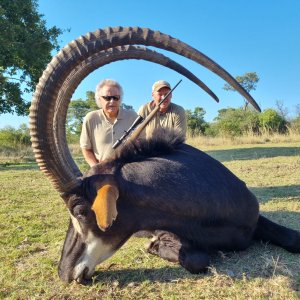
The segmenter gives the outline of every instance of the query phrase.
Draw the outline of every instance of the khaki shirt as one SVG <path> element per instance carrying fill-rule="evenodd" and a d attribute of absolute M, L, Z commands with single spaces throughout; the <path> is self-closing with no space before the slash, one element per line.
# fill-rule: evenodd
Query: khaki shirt
<path fill-rule="evenodd" d="M 83 121 L 82 131 L 80 138 L 80 147 L 86 149 L 92 149 L 96 157 L 100 161 L 112 157 L 115 151 L 112 146 L 124 133 L 124 131 L 128 129 L 134 121 L 136 119 L 137 115 L 135 111 L 122 109 L 120 109 L 118 116 L 113 125 L 107 119 L 102 109 L 95 111 L 89 112 L 85 117 Z"/>
<path fill-rule="evenodd" d="M 187 124 L 185 111 L 182 107 L 171 102 L 168 109 L 165 113 L 157 112 L 152 120 L 148 124 L 145 129 L 144 135 L 147 139 L 151 138 L 152 134 L 155 129 L 162 128 L 166 128 L 178 130 L 179 133 L 182 133 L 183 137 L 186 138 Z M 150 102 L 140 107 L 138 114 L 145 118 L 154 109 L 153 102 Z"/>

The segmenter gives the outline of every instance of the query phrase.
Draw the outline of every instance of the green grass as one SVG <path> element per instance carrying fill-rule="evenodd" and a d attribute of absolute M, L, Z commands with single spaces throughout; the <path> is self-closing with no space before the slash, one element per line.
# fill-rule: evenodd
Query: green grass
<path fill-rule="evenodd" d="M 0 299 L 7 299 L 300 299 L 300 255 L 289 253 L 275 246 L 255 243 L 245 251 L 233 253 L 216 253 L 212 258 L 210 271 L 206 274 L 192 275 L 179 266 L 150 255 L 143 250 L 148 239 L 138 238 L 131 238 L 114 256 L 97 267 L 93 280 L 93 284 L 84 286 L 76 283 L 66 284 L 61 282 L 57 274 L 57 267 L 68 221 L 68 213 L 62 200 L 50 183 L 33 162 L 19 162 L 15 164 L 11 163 L 0 165 L 0 278 Z M 276 222 L 300 230 L 300 145 L 287 143 L 283 144 L 230 146 L 224 147 L 211 147 L 207 152 L 220 160 L 247 184 L 259 199 L 262 213 Z"/>

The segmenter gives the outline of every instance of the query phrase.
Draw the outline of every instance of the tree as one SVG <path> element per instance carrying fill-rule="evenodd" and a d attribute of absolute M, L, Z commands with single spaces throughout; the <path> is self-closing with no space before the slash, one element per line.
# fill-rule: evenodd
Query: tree
<path fill-rule="evenodd" d="M 300 114 L 297 114 L 299 115 L 295 118 L 291 120 L 290 128 L 292 131 L 293 132 L 298 133 L 296 134 L 300 134 Z"/>
<path fill-rule="evenodd" d="M 298 104 L 295 106 L 296 114 L 298 116 L 300 116 L 300 104 Z"/>
<path fill-rule="evenodd" d="M 134 108 L 130 105 L 128 105 L 124 103 L 121 104 L 122 109 L 134 110 L 132 109 Z"/>
<path fill-rule="evenodd" d="M 256 72 L 248 72 L 241 76 L 238 76 L 235 78 L 237 81 L 248 93 L 253 90 L 256 90 L 256 86 L 259 80 L 259 78 Z M 228 84 L 226 83 L 223 88 L 224 90 L 231 91 L 236 91 L 235 89 Z M 244 109 L 246 110 L 248 103 L 245 99 L 244 101 L 245 101 Z"/>
<path fill-rule="evenodd" d="M 259 116 L 260 125 L 263 130 L 268 132 L 271 133 L 277 132 L 278 133 L 285 133 L 287 129 L 287 122 L 278 112 L 273 109 L 265 109 Z"/>
<path fill-rule="evenodd" d="M 18 130 L 10 126 L 7 126 L 1 129 L 0 130 L 0 148 L 15 148 L 18 146 L 30 146 L 30 136 L 29 129 L 26 124 L 21 124 Z"/>
<path fill-rule="evenodd" d="M 48 29 L 42 15 L 37 12 L 38 5 L 36 0 L 1 0 L 0 5 L 0 65 L 0 114 L 7 113 L 15 113 L 18 115 L 26 115 L 28 112 L 29 104 L 24 98 L 24 94 L 33 91 L 44 69 L 51 58 L 51 51 L 58 48 L 57 38 L 63 31 L 55 26 Z"/>
<path fill-rule="evenodd" d="M 67 131 L 67 135 L 75 135 L 79 136 L 81 132 L 82 124 L 84 116 L 89 112 L 95 110 L 99 109 L 95 101 L 95 93 L 91 91 L 87 91 L 86 94 L 86 98 L 85 100 L 81 99 L 73 100 L 71 101 L 68 109 L 67 120 L 67 126 L 66 124 Z"/>
<path fill-rule="evenodd" d="M 215 121 L 212 125 L 213 132 L 218 132 L 219 135 L 227 136 L 231 137 L 236 136 L 240 136 L 249 132 L 254 133 L 259 133 L 259 122 L 258 113 L 254 109 L 244 110 L 240 108 L 230 108 L 226 109 L 222 109 L 218 111 L 218 115 L 215 119 Z"/>
<path fill-rule="evenodd" d="M 277 110 L 279 114 L 282 118 L 286 119 L 288 114 L 288 108 L 283 106 L 285 105 L 284 104 L 282 100 L 276 100 L 276 104 Z"/>
<path fill-rule="evenodd" d="M 205 130 L 208 126 L 207 122 L 205 122 L 204 117 L 205 113 L 206 113 L 204 109 L 200 107 L 195 107 L 194 111 L 188 110 L 186 110 L 187 122 L 188 132 L 193 136 L 199 134 L 204 134 Z"/>

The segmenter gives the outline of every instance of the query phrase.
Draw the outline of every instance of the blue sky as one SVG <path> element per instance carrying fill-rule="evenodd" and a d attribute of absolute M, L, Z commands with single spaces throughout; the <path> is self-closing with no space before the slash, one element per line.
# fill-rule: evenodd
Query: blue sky
<path fill-rule="evenodd" d="M 39 11 L 43 14 L 48 28 L 55 25 L 62 29 L 71 29 L 59 37 L 61 47 L 80 36 L 100 28 L 119 26 L 138 26 L 160 31 L 179 39 L 207 55 L 234 76 L 242 75 L 247 72 L 256 72 L 260 78 L 256 90 L 250 93 L 263 109 L 276 107 L 276 101 L 280 101 L 288 110 L 290 118 L 296 114 L 296 105 L 300 105 L 300 0 L 254 0 L 250 1 L 234 0 L 187 0 L 183 1 L 159 0 L 117 0 L 113 1 L 91 0 L 39 0 Z M 155 49 L 185 66 L 209 86 L 220 99 L 220 103 L 215 102 L 195 84 L 176 72 L 156 64 L 144 61 L 129 60 L 112 63 L 97 70 L 84 79 L 75 92 L 72 99 L 85 98 L 86 91 L 94 91 L 96 84 L 104 78 L 112 78 L 120 82 L 124 89 L 124 103 L 131 105 L 137 110 L 139 106 L 151 99 L 151 87 L 154 81 L 164 79 L 175 85 L 180 79 L 184 79 L 173 93 L 173 101 L 187 109 L 193 109 L 198 105 L 206 110 L 205 119 L 210 122 L 216 117 L 220 109 L 230 107 L 239 107 L 243 105 L 243 98 L 238 93 L 223 90 L 224 81 L 216 75 L 199 65 L 178 55 Z M 21 123 L 28 123 L 28 118 L 11 115 L 0 115 L 0 128 L 9 125 L 17 128 Z"/>

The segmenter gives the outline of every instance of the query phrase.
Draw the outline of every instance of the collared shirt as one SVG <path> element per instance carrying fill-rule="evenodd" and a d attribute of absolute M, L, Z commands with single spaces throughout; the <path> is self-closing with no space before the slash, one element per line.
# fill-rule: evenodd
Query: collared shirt
<path fill-rule="evenodd" d="M 115 149 L 112 149 L 112 145 L 124 134 L 124 131 L 128 129 L 137 117 L 136 111 L 123 109 L 120 108 L 119 113 L 117 118 L 113 124 L 108 121 L 102 109 L 95 111 L 89 112 L 85 117 L 83 121 L 82 131 L 80 138 L 80 147 L 86 149 L 92 149 L 96 157 L 100 161 L 109 158 L 113 155 Z"/>
<path fill-rule="evenodd" d="M 147 139 L 151 138 L 154 130 L 160 128 L 165 128 L 174 129 L 183 135 L 184 139 L 186 136 L 187 124 L 185 111 L 182 107 L 171 102 L 166 112 L 162 113 L 158 111 L 152 120 L 148 124 L 145 129 L 144 135 Z M 140 107 L 138 114 L 145 118 L 150 114 L 154 107 L 153 101 Z"/>

